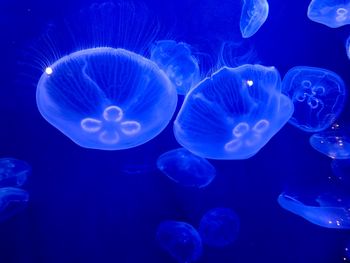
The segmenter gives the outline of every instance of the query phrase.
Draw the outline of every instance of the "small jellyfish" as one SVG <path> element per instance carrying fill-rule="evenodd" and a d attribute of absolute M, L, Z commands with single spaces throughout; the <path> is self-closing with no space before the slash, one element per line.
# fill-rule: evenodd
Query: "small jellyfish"
<path fill-rule="evenodd" d="M 345 103 L 346 93 L 345 85 L 342 79 L 335 73 L 326 69 L 302 66 L 298 66 L 289 70 L 282 81 L 282 91 L 291 98 L 294 104 L 294 113 L 289 122 L 294 126 L 306 132 L 316 132 L 324 130 L 331 126 L 343 109 Z"/>
<path fill-rule="evenodd" d="M 157 161 L 157 168 L 161 171 L 172 180 L 179 184 L 183 186 L 190 187 L 194 187 L 201 188 L 206 186 L 210 184 L 216 175 L 216 171 L 214 167 L 205 159 L 197 156 L 193 154 L 186 149 L 182 148 L 172 150 L 165 153 L 160 156 Z"/>
<path fill-rule="evenodd" d="M 87 43 L 82 47 L 74 47 L 65 54 L 47 65 L 37 84 L 36 100 L 39 111 L 44 118 L 52 125 L 81 147 L 105 150 L 118 150 L 131 148 L 143 144 L 157 136 L 168 124 L 175 110 L 177 102 L 177 93 L 168 77 L 153 61 L 146 57 L 146 51 L 155 40 L 157 33 L 157 26 L 149 22 L 147 10 L 142 9 L 138 11 L 136 7 L 121 3 L 117 5 L 105 3 L 101 5 L 97 4 L 88 11 L 87 19 L 82 24 L 71 22 L 77 27 L 81 27 L 75 33 L 77 42 Z M 90 30 L 84 30 L 87 26 Z"/>
<path fill-rule="evenodd" d="M 24 190 L 18 188 L 12 187 L 2 187 L 4 188 L 0 188 L 0 222 L 6 220 L 11 217 L 23 210 L 26 206 L 29 200 L 29 194 Z"/>
<path fill-rule="evenodd" d="M 200 237 L 196 229 L 191 225 L 185 222 L 175 221 L 164 221 L 159 225 L 157 230 L 156 237 L 161 247 L 180 263 L 187 263 L 194 262 L 198 260 L 202 254 L 202 242 Z"/>
<path fill-rule="evenodd" d="M 240 21 L 240 30 L 243 38 L 248 38 L 254 35 L 260 28 L 265 22 L 268 16 L 269 10 L 269 6 L 267 0 L 243 0 L 243 4 L 242 9 Z"/>
<path fill-rule="evenodd" d="M 23 186 L 31 172 L 31 168 L 29 164 L 21 160 L 16 159 L 12 158 L 0 158 L 0 187 L 19 187 Z"/>
<path fill-rule="evenodd" d="M 310 137 L 309 141 L 311 145 L 314 149 L 327 156 L 333 159 L 350 159 L 350 137 L 341 130 L 327 131 L 319 133 L 314 134 Z"/>
<path fill-rule="evenodd" d="M 312 0 L 309 5 L 307 13 L 308 18 L 313 21 L 327 26 L 331 28 L 335 28 L 350 24 L 350 0 Z"/>
<path fill-rule="evenodd" d="M 346 52 L 348 59 L 350 59 L 350 35 L 346 40 L 345 44 Z"/>
<path fill-rule="evenodd" d="M 170 40 L 162 40 L 155 43 L 151 50 L 151 60 L 155 62 L 166 74 L 176 88 L 178 94 L 185 95 L 191 87 L 192 88 L 200 79 L 200 72 L 197 59 L 191 54 L 191 49 L 189 45 L 185 43 L 181 42 L 177 43 L 176 41 Z"/>
<path fill-rule="evenodd" d="M 307 205 L 301 202 L 295 198 L 285 193 L 281 193 L 278 198 L 278 202 L 281 207 L 297 215 L 302 217 L 313 224 L 328 228 L 341 229 L 350 229 L 350 203 L 343 204 L 341 199 L 334 200 L 330 200 L 325 196 L 321 196 L 316 199 L 320 206 L 315 206 Z"/>
<path fill-rule="evenodd" d="M 184 148 L 201 157 L 215 159 L 246 159 L 256 154 L 285 124 L 293 114 L 293 104 L 289 98 L 280 92 L 280 77 L 278 71 L 273 67 L 246 64 L 235 68 L 222 67 L 210 77 L 203 80 L 188 93 L 174 123 L 174 133 L 177 140 Z"/>
<path fill-rule="evenodd" d="M 238 216 L 232 209 L 228 208 L 214 208 L 205 213 L 200 221 L 199 230 L 198 230 L 203 242 L 209 246 L 217 247 L 221 247 L 229 245 L 237 239 L 240 227 L 240 221 Z"/>

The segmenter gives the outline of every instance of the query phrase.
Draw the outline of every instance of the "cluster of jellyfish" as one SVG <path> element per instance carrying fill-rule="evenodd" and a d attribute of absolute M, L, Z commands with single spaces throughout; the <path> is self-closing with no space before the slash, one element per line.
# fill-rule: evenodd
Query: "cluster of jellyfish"
<path fill-rule="evenodd" d="M 124 3 L 119 5 L 103 4 L 94 6 L 94 12 L 100 12 L 91 23 L 102 25 L 94 28 L 96 36 L 113 36 L 100 40 L 99 45 L 89 44 L 78 50 L 68 52 L 52 61 L 48 58 L 37 85 L 36 98 L 38 108 L 42 116 L 53 126 L 78 145 L 85 148 L 104 150 L 120 150 L 132 148 L 146 143 L 161 133 L 174 117 L 173 130 L 176 140 L 182 147 L 162 154 L 157 161 L 157 168 L 174 182 L 185 187 L 204 188 L 212 182 L 216 175 L 215 167 L 206 159 L 229 160 L 242 160 L 254 156 L 288 123 L 305 132 L 311 133 L 310 146 L 333 159 L 334 172 L 344 177 L 349 170 L 350 154 L 350 139 L 336 122 L 344 107 L 347 93 L 344 82 L 340 76 L 331 70 L 307 66 L 297 66 L 290 69 L 282 79 L 276 67 L 257 64 L 243 64 L 236 67 L 223 66 L 207 76 L 200 69 L 200 64 L 189 44 L 169 39 L 159 39 L 156 25 L 153 29 L 145 24 L 149 22 L 142 13 L 128 17 L 116 18 L 101 15 L 105 11 L 125 15 L 135 6 Z M 188 223 L 177 221 L 165 221 L 158 226 L 157 237 L 161 246 L 179 262 L 192 262 L 197 260 L 202 252 L 202 243 L 214 246 L 223 246 L 233 242 L 237 236 L 239 225 L 238 216 L 230 209 L 217 208 L 204 215 L 197 230 Z M 283 193 L 277 198 L 281 207 L 319 226 L 330 228 L 350 228 L 350 205 L 321 196 L 317 198 L 318 206 L 304 204 L 291 194 Z M 314 0 L 310 3 L 307 15 L 311 20 L 333 28 L 349 24 L 350 2 Z M 266 0 L 244 0 L 239 25 L 243 39 L 255 35 L 268 18 L 269 5 Z M 1 190 L 27 200 L 19 189 Z M 175 115 L 179 95 L 185 97 L 179 110 Z M 350 48 L 348 39 L 346 52 L 350 58 Z M 132 25 L 132 31 L 125 23 Z"/>

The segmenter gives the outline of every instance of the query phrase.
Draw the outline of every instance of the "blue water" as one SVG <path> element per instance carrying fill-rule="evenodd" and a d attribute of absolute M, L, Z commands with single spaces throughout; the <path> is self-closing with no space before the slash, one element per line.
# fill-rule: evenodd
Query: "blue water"
<path fill-rule="evenodd" d="M 287 124 L 255 155 L 245 160 L 209 160 L 216 169 L 216 176 L 210 185 L 201 189 L 183 187 L 173 182 L 157 169 L 156 160 L 162 153 L 180 147 L 174 138 L 172 124 L 177 114 L 157 137 L 137 147 L 118 151 L 103 151 L 80 147 L 46 121 L 39 113 L 36 102 L 36 86 L 41 74 L 37 61 L 45 48 L 36 44 L 45 32 L 63 32 L 60 23 L 64 20 L 71 21 L 81 9 L 89 7 L 94 1 L 3 0 L 0 4 L 1 55 L 0 74 L 0 157 L 10 157 L 25 161 L 32 166 L 32 174 L 22 188 L 29 193 L 29 201 L 26 208 L 0 224 L 0 263 L 63 263 L 115 262 L 122 263 L 151 262 L 168 263 L 177 262 L 157 243 L 156 232 L 160 223 L 167 220 L 185 222 L 197 228 L 202 217 L 210 209 L 224 207 L 232 209 L 239 217 L 240 227 L 236 241 L 225 247 L 217 248 L 204 245 L 202 255 L 198 261 L 204 263 L 254 263 L 258 262 L 281 263 L 331 263 L 344 262 L 345 248 L 350 239 L 349 230 L 327 228 L 316 225 L 282 208 L 276 200 L 281 193 L 316 207 L 316 199 L 321 194 L 340 189 L 345 197 L 350 194 L 348 185 L 332 174 L 331 158 L 314 150 L 309 143 L 311 134 Z M 163 36 L 190 45 L 201 61 L 200 68 L 206 72 L 215 71 L 223 41 L 241 42 L 243 46 L 253 47 L 256 58 L 241 56 L 247 61 L 277 68 L 282 77 L 294 66 L 323 67 L 336 73 L 350 86 L 349 63 L 345 46 L 350 31 L 348 26 L 333 28 L 311 21 L 307 16 L 308 0 L 269 0 L 269 18 L 253 36 L 243 41 L 239 27 L 241 2 L 236 0 L 168 0 L 143 0 L 145 4 L 162 25 Z M 349 125 L 350 107 L 348 99 L 339 118 L 341 124 Z M 178 97 L 178 112 L 184 97 Z M 227 56 L 223 61 L 238 61 Z"/>

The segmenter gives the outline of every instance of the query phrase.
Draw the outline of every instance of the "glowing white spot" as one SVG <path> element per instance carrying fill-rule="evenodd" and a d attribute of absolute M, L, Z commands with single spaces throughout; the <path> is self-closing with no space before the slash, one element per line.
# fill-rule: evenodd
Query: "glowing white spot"
<path fill-rule="evenodd" d="M 246 82 L 249 87 L 253 86 L 254 83 L 253 80 L 247 80 Z"/>
<path fill-rule="evenodd" d="M 45 72 L 47 75 L 51 75 L 53 73 L 53 69 L 51 67 L 47 67 L 45 70 Z"/>
<path fill-rule="evenodd" d="M 330 220 L 330 221 L 327 222 L 330 224 L 334 223 Z"/>

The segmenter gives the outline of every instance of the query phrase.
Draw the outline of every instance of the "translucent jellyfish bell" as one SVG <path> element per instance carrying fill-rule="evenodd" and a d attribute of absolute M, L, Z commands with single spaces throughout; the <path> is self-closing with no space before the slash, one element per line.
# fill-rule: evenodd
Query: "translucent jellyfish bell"
<path fill-rule="evenodd" d="M 198 260 L 202 254 L 202 241 L 198 233 L 195 228 L 191 225 L 187 223 L 178 221 L 163 221 L 158 227 L 156 236 L 160 246 L 166 251 L 174 258 L 180 263 L 189 263 L 194 262 Z"/>
<path fill-rule="evenodd" d="M 187 150 L 188 149 L 180 148 L 178 149 L 172 150 L 165 153 L 160 156 L 157 161 L 157 168 L 161 171 L 170 178 L 170 179 L 183 186 L 190 187 L 195 187 L 200 188 L 205 187 L 210 184 L 216 175 L 216 171 L 214 166 L 209 163 L 206 159 L 196 156 Z"/>
<path fill-rule="evenodd" d="M 12 158 L 0 158 L 0 187 L 19 187 L 23 186 L 31 172 L 31 168 L 29 164 L 23 161 Z"/>
<path fill-rule="evenodd" d="M 350 24 L 350 0 L 312 0 L 309 5 L 307 15 L 309 19 L 313 21 L 327 26 L 331 28 L 335 28 Z"/>
<path fill-rule="evenodd" d="M 151 50 L 151 60 L 155 62 L 166 74 L 176 88 L 178 94 L 185 95 L 189 89 L 199 82 L 200 78 L 200 72 L 197 59 L 193 56 L 191 52 L 191 48 L 188 44 L 181 42 L 177 43 L 176 41 L 170 40 L 162 40 L 156 42 L 153 46 Z"/>
<path fill-rule="evenodd" d="M 228 208 L 214 208 L 205 213 L 201 219 L 199 226 L 199 233 L 204 243 L 210 246 L 217 247 L 221 247 L 229 245 L 237 239 L 240 227 L 240 221 L 238 216 L 232 209 Z"/>
<path fill-rule="evenodd" d="M 310 138 L 309 142 L 314 149 L 327 156 L 333 159 L 350 159 L 350 136 L 341 130 L 337 130 L 333 131 L 327 131 L 319 133 L 313 134 Z"/>
<path fill-rule="evenodd" d="M 280 77 L 278 71 L 273 67 L 266 67 L 259 65 L 246 65 L 235 68 L 223 67 L 210 77 L 205 79 L 187 94 L 184 102 L 174 123 L 174 133 L 177 140 L 182 146 L 195 154 L 204 158 L 219 159 L 246 159 L 256 154 L 284 125 L 293 113 L 293 105 L 290 99 L 280 92 Z"/>
<path fill-rule="evenodd" d="M 269 6 L 267 0 L 243 0 L 243 4 L 242 9 L 240 21 L 240 30 L 243 38 L 248 38 L 254 35 L 260 28 L 265 22 L 267 19 L 269 11 Z"/>
<path fill-rule="evenodd" d="M 307 205 L 301 202 L 295 198 L 289 195 L 283 193 L 278 196 L 278 202 L 281 207 L 297 215 L 302 217 L 313 224 L 328 228 L 343 229 L 350 229 L 350 203 L 342 204 L 341 199 L 334 203 L 330 200 L 324 199 L 322 197 L 316 199 L 320 206 L 315 206 Z"/>
<path fill-rule="evenodd" d="M 97 8 L 93 8 L 89 11 L 98 13 L 91 14 L 92 20 L 83 21 L 91 24 L 91 33 L 86 32 L 87 41 L 92 41 L 90 35 L 104 36 L 102 40 L 98 39 L 88 45 L 93 47 L 80 50 L 61 57 L 48 67 L 42 75 L 37 85 L 36 99 L 38 108 L 42 116 L 51 124 L 81 147 L 106 150 L 117 150 L 131 148 L 145 143 L 159 134 L 168 124 L 175 110 L 177 99 L 176 91 L 169 79 L 159 67 L 141 53 L 149 47 L 155 33 L 149 27 L 148 20 L 138 20 L 145 17 L 131 8 L 123 8 L 123 4 L 118 7 L 103 4 Z M 139 43 L 142 39 L 146 43 Z M 84 33 L 79 37 L 84 38 Z M 145 37 L 144 33 L 150 35 Z"/>
<path fill-rule="evenodd" d="M 342 111 L 345 103 L 346 95 L 346 88 L 344 83 L 340 76 L 333 72 L 325 69 L 312 67 L 298 66 L 289 70 L 282 81 L 282 91 L 291 98 L 294 104 L 294 113 L 289 122 L 294 126 L 306 132 L 316 132 L 324 130 L 331 126 Z"/>

